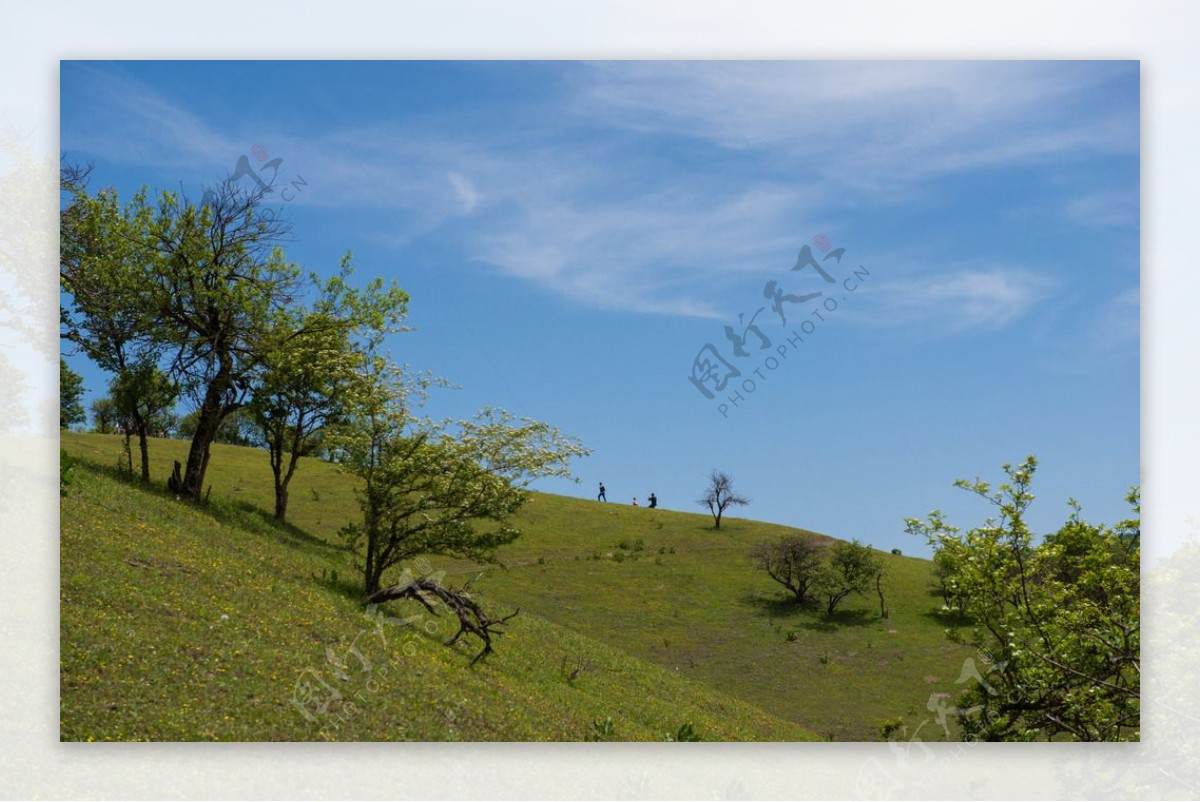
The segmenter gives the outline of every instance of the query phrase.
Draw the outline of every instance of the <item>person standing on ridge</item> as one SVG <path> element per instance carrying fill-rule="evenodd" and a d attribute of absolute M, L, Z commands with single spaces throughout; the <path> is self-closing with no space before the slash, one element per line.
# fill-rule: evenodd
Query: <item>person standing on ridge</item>
<path fill-rule="evenodd" d="M 606 490 L 603 482 L 599 482 L 599 492 L 597 498 L 598 502 L 600 500 L 607 501 Z"/>

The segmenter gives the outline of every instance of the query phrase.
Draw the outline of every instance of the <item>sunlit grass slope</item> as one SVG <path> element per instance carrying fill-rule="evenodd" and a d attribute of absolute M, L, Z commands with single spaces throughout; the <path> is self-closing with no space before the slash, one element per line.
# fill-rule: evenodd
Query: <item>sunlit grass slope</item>
<path fill-rule="evenodd" d="M 705 740 L 802 740 L 814 737 L 804 729 L 680 675 L 525 612 L 514 618 L 493 655 L 470 669 L 474 646 L 447 648 L 440 642 L 454 630 L 446 619 L 426 616 L 406 627 L 367 617 L 346 580 L 348 557 L 342 550 L 297 528 L 278 528 L 258 511 L 222 501 L 215 488 L 208 509 L 196 509 L 83 462 L 61 505 L 60 733 L 63 740 L 585 740 L 663 740 L 686 726 Z M 67 436 L 64 445 L 81 455 L 88 439 Z M 421 611 L 411 603 L 389 608 L 404 618 Z M 508 612 L 505 602 L 483 595 L 485 606 Z"/>
<path fill-rule="evenodd" d="M 702 738 L 875 739 L 884 720 L 900 718 L 925 741 L 946 735 L 927 704 L 934 693 L 955 693 L 968 651 L 947 641 L 927 560 L 888 555 L 887 619 L 880 619 L 878 599 L 852 597 L 832 622 L 813 611 L 796 611 L 746 556 L 751 544 L 797 530 L 743 519 L 727 519 L 716 532 L 709 516 L 536 494 L 517 517 L 526 534 L 500 552 L 501 568 L 430 557 L 431 569 L 453 585 L 468 581 L 497 610 L 523 609 L 493 657 L 468 671 L 469 651 L 443 648 L 434 637 L 419 641 L 420 681 L 409 681 L 411 668 L 373 684 L 394 689 L 368 694 L 333 738 L 582 739 L 594 734 L 593 722 L 613 718 L 613 738 L 659 738 L 691 721 Z M 293 484 L 288 528 L 268 523 L 272 482 L 265 452 L 217 445 L 209 470 L 213 504 L 204 512 L 144 492 L 93 469 L 63 503 L 63 737 L 322 738 L 290 703 L 299 674 L 328 665 L 326 650 L 343 650 L 370 626 L 354 596 L 350 555 L 342 549 L 336 531 L 358 515 L 351 478 L 328 464 L 304 460 Z M 109 689 L 131 683 L 148 697 L 122 714 L 87 704 L 86 672 L 69 672 L 68 659 L 94 667 L 102 643 Z M 150 699 L 185 696 L 138 672 L 164 672 L 147 652 L 161 634 L 173 654 L 164 678 L 193 674 L 189 709 L 168 714 Z M 116 466 L 121 442 L 114 436 L 64 434 L 64 448 L 100 466 Z M 118 733 L 77 729 L 83 720 L 135 722 L 138 708 L 153 711 L 157 726 L 184 715 L 174 729 Z M 153 441 L 154 481 L 160 488 L 173 459 L 184 459 L 186 442 Z M 357 642 L 393 655 L 403 631 L 392 627 L 385 647 L 373 628 Z M 249 684 L 233 682 L 210 661 L 218 655 L 239 665 Z M 101 599 L 121 601 L 122 624 L 105 624 Z M 171 542 L 158 549 L 139 524 Z M 221 606 L 232 603 L 242 612 L 221 620 Z M 417 613 L 411 603 L 392 608 L 396 615 Z M 108 626 L 103 637 L 87 634 L 90 626 Z M 205 554 L 214 566 L 202 575 Z M 193 610 L 185 625 L 178 610 Z M 349 673 L 364 663 L 352 656 Z M 112 576 L 93 575 L 103 565 Z"/>

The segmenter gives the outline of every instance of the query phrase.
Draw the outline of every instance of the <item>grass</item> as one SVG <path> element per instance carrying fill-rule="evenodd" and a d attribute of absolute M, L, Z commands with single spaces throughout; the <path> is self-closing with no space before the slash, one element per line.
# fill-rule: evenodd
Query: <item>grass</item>
<path fill-rule="evenodd" d="M 107 466 L 107 444 L 66 436 L 65 446 L 82 458 L 61 508 L 60 738 L 67 741 L 191 740 L 667 740 L 688 725 L 705 740 L 803 740 L 815 737 L 806 730 L 702 684 L 525 612 L 513 619 L 495 654 L 469 669 L 473 648 L 442 646 L 450 625 L 426 615 L 403 626 L 366 614 L 344 579 L 350 557 L 340 548 L 297 527 L 281 527 L 245 502 L 225 499 L 214 488 L 211 505 L 201 510 L 122 478 Z M 410 618 L 420 607 L 393 604 L 390 615 Z M 483 595 L 485 607 L 509 609 L 502 601 Z"/>
<path fill-rule="evenodd" d="M 115 436 L 63 434 L 64 448 L 85 461 L 63 504 L 62 707 L 64 739 L 115 738 L 525 740 L 662 739 L 689 724 L 702 739 L 875 740 L 884 721 L 900 719 L 910 731 L 934 716 L 927 706 L 931 693 L 954 693 L 968 651 L 946 640 L 927 560 L 883 554 L 889 568 L 888 619 L 880 619 L 877 600 L 851 598 L 832 621 L 813 610 L 797 610 L 746 555 L 751 544 L 796 530 L 742 519 L 726 519 L 720 531 L 703 515 L 535 494 L 517 518 L 526 534 L 500 552 L 501 568 L 430 556 L 430 569 L 454 585 L 470 580 L 489 606 L 522 610 L 492 656 L 469 671 L 471 651 L 443 648 L 436 637 L 393 627 L 374 628 L 358 604 L 350 558 L 337 539 L 337 529 L 358 516 L 350 478 L 328 464 L 304 460 L 293 483 L 288 527 L 271 521 L 271 479 L 265 452 L 216 445 L 209 467 L 213 504 L 201 511 L 114 477 L 121 444 Z M 291 701 L 298 680 L 329 669 L 326 651 L 343 656 L 353 639 L 373 670 L 352 654 L 342 674 L 376 682 L 335 705 L 346 722 L 326 732 L 302 718 Z M 173 459 L 184 459 L 187 443 L 165 440 L 151 443 L 155 485 L 161 487 Z M 940 727 L 924 726 L 925 741 L 943 734 Z M 380 672 L 400 656 L 403 670 Z"/>

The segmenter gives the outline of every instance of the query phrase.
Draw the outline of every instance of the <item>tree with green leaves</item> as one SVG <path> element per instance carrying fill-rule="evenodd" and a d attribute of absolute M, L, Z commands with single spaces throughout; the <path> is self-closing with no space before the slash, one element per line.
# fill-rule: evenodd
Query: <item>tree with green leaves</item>
<path fill-rule="evenodd" d="M 244 406 L 231 413 L 224 418 L 213 439 L 213 443 L 246 447 L 256 447 L 260 444 L 257 428 Z M 176 427 L 177 436 L 183 439 L 191 440 L 195 435 L 199 419 L 199 412 L 193 409 L 179 418 Z"/>
<path fill-rule="evenodd" d="M 70 306 L 60 306 L 60 335 L 112 376 L 109 398 L 117 410 L 129 454 L 129 438 L 136 433 L 139 439 L 142 479 L 150 480 L 147 436 L 153 419 L 171 409 L 178 394 L 178 385 L 157 367 L 165 348 L 164 334 L 154 310 L 145 249 L 137 244 L 135 224 L 121 211 L 115 192 L 105 190 L 90 196 L 83 182 L 87 173 L 63 167 L 61 185 L 66 205 L 60 214 L 60 285 L 71 298 Z"/>
<path fill-rule="evenodd" d="M 200 206 L 173 192 L 164 192 L 153 202 L 144 187 L 123 210 L 110 190 L 91 195 L 64 171 L 64 186 L 69 202 L 62 214 L 62 283 L 73 304 L 62 312 L 64 335 L 81 346 L 106 369 L 119 373 L 133 366 L 164 363 L 167 374 L 196 402 L 196 417 L 186 464 L 176 491 L 193 500 L 201 498 L 211 447 L 226 418 L 247 404 L 265 370 L 269 352 L 284 347 L 298 347 L 304 339 L 327 329 L 386 326 L 397 321 L 407 297 L 395 286 L 366 293 L 380 304 L 342 307 L 356 318 L 342 320 L 331 314 L 313 315 L 281 334 L 280 323 L 296 320 L 295 311 L 305 296 L 322 291 L 321 283 L 287 260 L 280 246 L 291 226 L 263 205 L 270 186 L 243 189 L 231 178 L 217 185 Z M 141 346 L 159 349 L 151 354 L 140 351 Z"/>
<path fill-rule="evenodd" d="M 882 584 L 877 581 L 885 570 L 882 558 L 872 548 L 863 545 L 856 540 L 838 542 L 832 547 L 828 561 L 817 571 L 814 584 L 816 592 L 824 599 L 826 615 L 832 617 L 842 602 L 851 594 L 865 595 L 873 587 L 882 594 Z"/>
<path fill-rule="evenodd" d="M 494 558 L 495 549 L 516 539 L 521 532 L 510 523 L 511 516 L 530 499 L 528 484 L 537 477 L 570 477 L 569 461 L 591 453 L 576 440 L 547 424 L 487 408 L 471 420 L 437 423 L 415 419 L 408 407 L 414 391 L 402 378 L 397 368 L 376 355 L 367 366 L 370 379 L 336 437 L 344 467 L 363 479 L 359 497 L 363 522 L 349 525 L 343 531 L 353 552 L 360 555 L 365 594 L 378 592 L 386 572 L 404 560 L 427 553 L 489 561 Z"/>
<path fill-rule="evenodd" d="M 136 435 L 139 443 L 141 479 L 146 482 L 150 481 L 148 438 L 153 435 L 162 435 L 179 394 L 179 386 L 151 362 L 139 362 L 126 368 L 114 376 L 110 384 L 110 398 L 122 421 L 126 452 L 132 461 L 130 442 L 132 436 Z"/>
<path fill-rule="evenodd" d="M 262 206 L 268 188 L 242 189 L 231 179 L 216 186 L 209 203 L 199 206 L 172 192 L 164 192 L 155 204 L 147 202 L 144 192 L 137 195 L 126 216 L 135 223 L 135 239 L 146 254 L 150 270 L 151 307 L 167 333 L 172 350 L 171 371 L 197 403 L 197 423 L 178 491 L 184 498 L 201 499 L 212 444 L 224 419 L 247 403 L 277 316 L 297 302 L 306 289 L 300 268 L 286 258 L 279 245 L 291 228 Z"/>
<path fill-rule="evenodd" d="M 1066 523 L 1038 541 L 1026 521 L 1037 462 L 1032 455 L 1018 466 L 1003 465 L 1007 480 L 994 490 L 988 482 L 959 480 L 955 485 L 985 498 L 998 513 L 979 526 L 962 533 L 935 511 L 927 520 L 907 519 L 908 532 L 925 537 L 937 553 L 950 552 L 952 591 L 972 625 L 951 632 L 954 638 L 973 646 L 986 656 L 985 668 L 963 694 L 957 709 L 964 738 L 983 740 L 1038 740 L 1067 737 L 1083 741 L 1138 740 L 1140 728 L 1140 493 L 1135 487 L 1127 497 L 1135 515 L 1111 527 L 1087 523 L 1075 501 Z"/>
<path fill-rule="evenodd" d="M 804 605 L 809 599 L 809 595 L 816 581 L 826 547 L 813 535 L 785 535 L 777 540 L 756 544 L 751 550 L 751 557 L 757 566 L 766 572 L 770 578 L 791 592 L 797 605 Z"/>
<path fill-rule="evenodd" d="M 400 330 L 408 295 L 376 278 L 360 291 L 346 282 L 353 270 L 347 256 L 338 275 L 324 284 L 320 297 L 311 309 L 289 310 L 280 315 L 262 361 L 262 367 L 248 411 L 258 430 L 260 444 L 268 450 L 274 481 L 275 500 L 274 515 L 279 520 L 285 520 L 288 501 L 288 487 L 301 457 L 309 455 L 322 445 L 325 431 L 345 418 L 363 384 L 363 374 L 369 354 L 380 345 L 385 335 Z"/>
<path fill-rule="evenodd" d="M 69 367 L 64 360 L 60 358 L 60 429 L 66 429 L 77 423 L 82 423 L 86 421 L 86 413 L 82 405 L 83 385 L 83 378 Z"/>
<path fill-rule="evenodd" d="M 100 434 L 111 434 L 117 432 L 122 425 L 121 416 L 116 405 L 111 397 L 106 396 L 94 400 L 90 406 L 91 412 L 93 431 Z"/>

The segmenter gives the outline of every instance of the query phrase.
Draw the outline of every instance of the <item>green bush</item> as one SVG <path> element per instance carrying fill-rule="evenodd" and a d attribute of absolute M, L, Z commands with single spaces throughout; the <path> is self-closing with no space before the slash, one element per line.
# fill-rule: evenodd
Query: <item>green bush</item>
<path fill-rule="evenodd" d="M 66 488 L 73 482 L 73 469 L 77 461 L 73 458 L 69 456 L 65 450 L 60 448 L 60 494 L 65 496 L 67 492 Z"/>
<path fill-rule="evenodd" d="M 681 726 L 675 734 L 667 733 L 666 741 L 671 742 L 699 742 L 703 740 L 696 731 L 691 723 L 687 722 Z"/>

